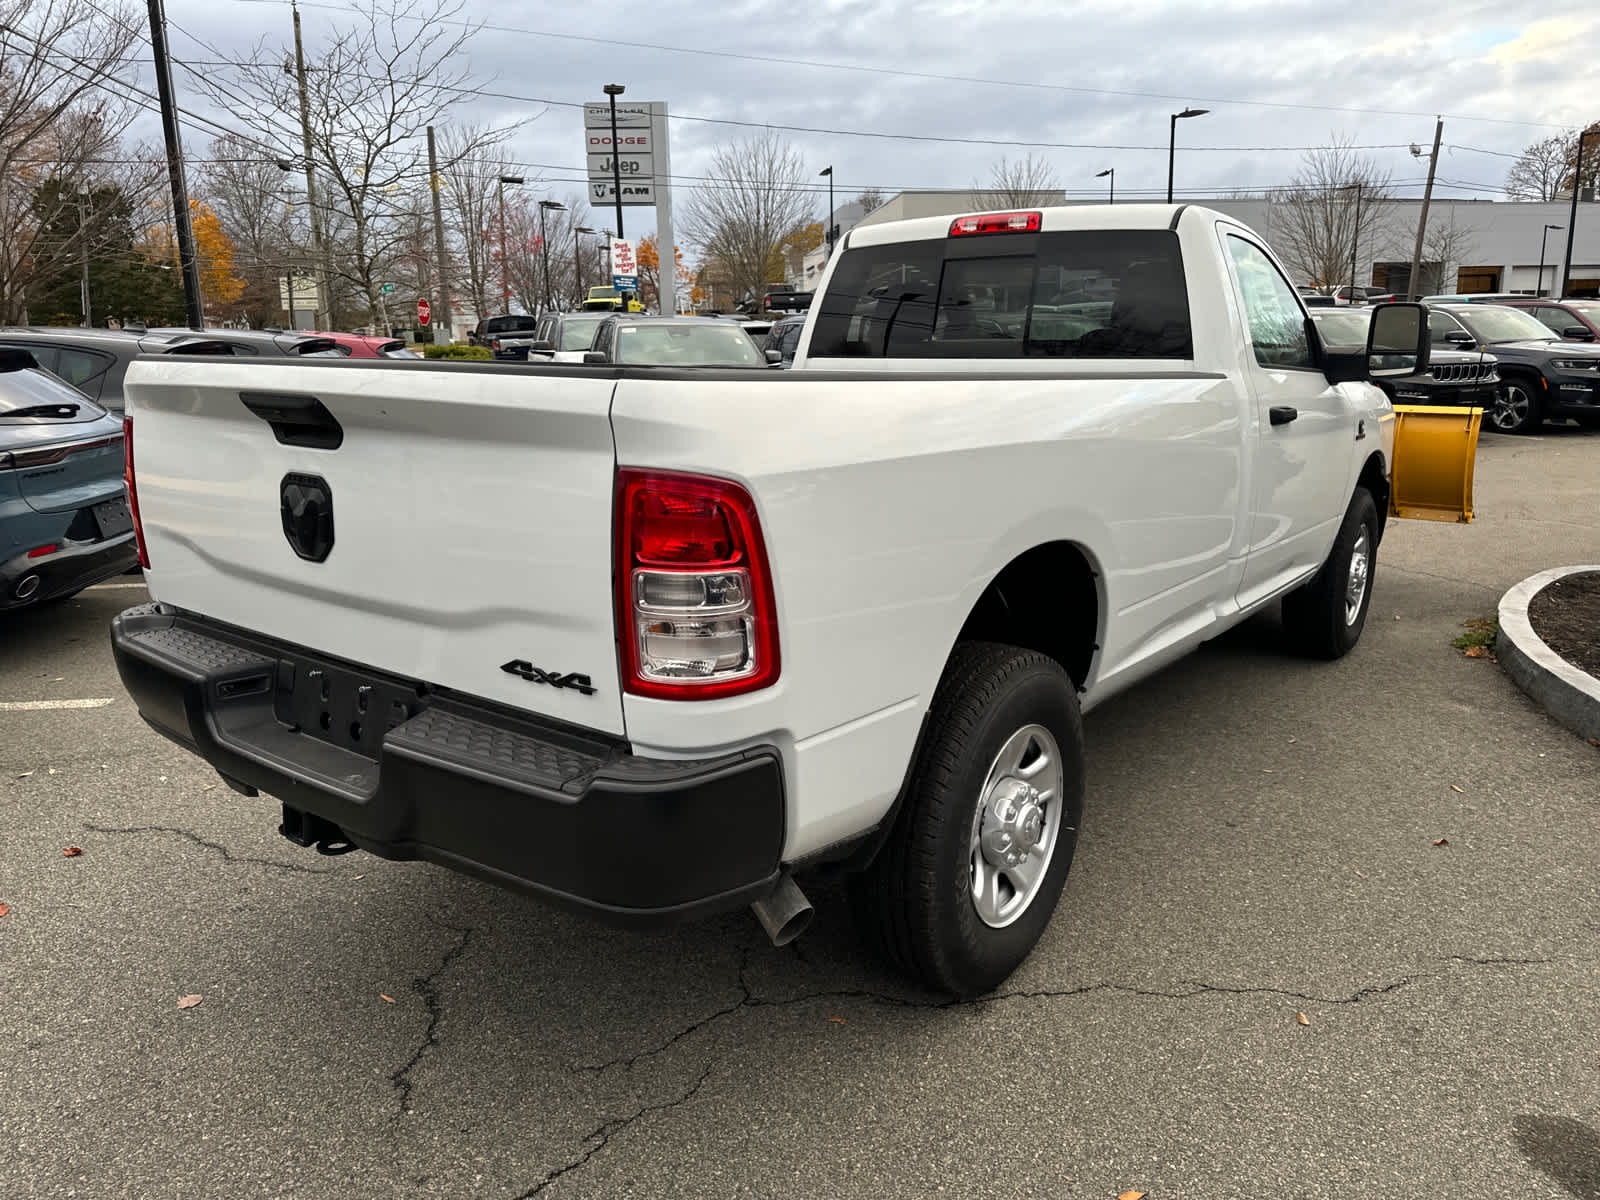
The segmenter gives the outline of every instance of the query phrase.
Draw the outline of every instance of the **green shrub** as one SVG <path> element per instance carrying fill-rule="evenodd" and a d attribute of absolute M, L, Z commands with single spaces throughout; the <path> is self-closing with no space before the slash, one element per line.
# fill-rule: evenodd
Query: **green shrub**
<path fill-rule="evenodd" d="M 428 359 L 450 359 L 491 360 L 492 352 L 486 347 L 460 343 L 452 343 L 445 345 L 428 344 L 424 348 L 424 356 Z"/>

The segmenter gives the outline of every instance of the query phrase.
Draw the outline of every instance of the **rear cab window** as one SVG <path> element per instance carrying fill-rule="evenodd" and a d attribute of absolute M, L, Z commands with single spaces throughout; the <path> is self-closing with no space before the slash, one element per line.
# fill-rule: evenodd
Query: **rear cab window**
<path fill-rule="evenodd" d="M 1192 359 L 1193 343 L 1183 263 L 1177 233 L 1163 229 L 1001 233 L 846 249 L 819 306 L 808 357 Z"/>

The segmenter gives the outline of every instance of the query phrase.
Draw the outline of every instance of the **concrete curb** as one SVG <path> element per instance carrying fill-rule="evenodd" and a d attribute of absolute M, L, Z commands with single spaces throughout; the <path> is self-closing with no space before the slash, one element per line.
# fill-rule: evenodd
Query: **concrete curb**
<path fill-rule="evenodd" d="M 1564 725 L 1586 739 L 1600 739 L 1600 682 L 1558 655 L 1536 635 L 1528 618 L 1528 606 L 1534 596 L 1551 583 L 1570 575 L 1600 571 L 1599 565 L 1557 567 L 1537 574 L 1513 586 L 1500 600 L 1498 610 L 1499 633 L 1496 648 L 1501 664 L 1517 685 Z"/>

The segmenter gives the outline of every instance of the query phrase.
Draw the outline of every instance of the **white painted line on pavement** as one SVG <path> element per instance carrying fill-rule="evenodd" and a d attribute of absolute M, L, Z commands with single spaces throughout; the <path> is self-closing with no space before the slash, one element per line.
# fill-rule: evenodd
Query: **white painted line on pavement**
<path fill-rule="evenodd" d="M 112 704 L 112 698 L 94 698 L 90 699 L 43 700 L 0 702 L 0 711 L 29 711 L 98 708 Z"/>
<path fill-rule="evenodd" d="M 91 586 L 88 590 L 138 589 L 142 590 L 147 589 L 147 585 L 143 583 L 105 583 Z"/>

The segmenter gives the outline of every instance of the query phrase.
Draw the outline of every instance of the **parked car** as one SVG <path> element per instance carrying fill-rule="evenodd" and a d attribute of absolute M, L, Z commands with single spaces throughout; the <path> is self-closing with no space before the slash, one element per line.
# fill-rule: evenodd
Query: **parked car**
<path fill-rule="evenodd" d="M 791 366 L 798 348 L 806 317 L 802 314 L 784 317 L 773 323 L 762 345 L 763 350 L 779 353 L 780 365 L 786 369 Z"/>
<path fill-rule="evenodd" d="M 705 367 L 767 367 L 777 360 L 758 348 L 752 338 L 737 326 L 715 318 L 626 316 L 613 314 L 602 322 L 583 361 L 591 364 Z"/>
<path fill-rule="evenodd" d="M 1528 312 L 1564 340 L 1590 342 L 1600 340 L 1600 302 L 1589 300 L 1552 300 L 1525 298 L 1506 301 L 1507 306 L 1518 308 Z"/>
<path fill-rule="evenodd" d="M 128 364 L 139 355 L 175 353 L 229 355 L 236 353 L 235 347 L 191 330 L 151 332 L 72 327 L 9 327 L 0 330 L 0 347 L 27 350 L 41 367 L 56 375 L 120 419 L 123 410 L 122 383 Z"/>
<path fill-rule="evenodd" d="M 0 611 L 66 598 L 99 581 L 128 571 L 138 560 L 134 523 L 124 491 L 124 434 L 122 421 L 42 367 L 28 350 L 0 348 Z"/>
<path fill-rule="evenodd" d="M 1415 375 L 1374 380 L 1394 403 L 1476 407 L 1492 412 L 1500 397 L 1500 382 L 1497 359 L 1491 353 L 1433 346 L 1426 371 Z M 1347 308 L 1320 308 L 1309 312 L 1324 343 L 1344 351 L 1357 351 L 1366 346 L 1374 309 Z"/>
<path fill-rule="evenodd" d="M 301 357 L 317 356 L 344 357 L 346 353 L 333 338 L 325 335 L 278 329 L 245 330 L 241 329 L 210 328 L 200 331 L 178 327 L 163 327 L 145 330 L 136 326 L 128 326 L 134 332 L 164 335 L 181 339 L 203 339 L 231 347 L 235 356 L 255 355 Z"/>
<path fill-rule="evenodd" d="M 480 320 L 469 336 L 470 343 L 491 349 L 494 358 L 502 360 L 519 361 L 527 357 L 525 341 L 531 341 L 539 319 L 535 315 L 519 314 L 504 314 Z M 515 346 L 507 347 L 499 344 L 508 339 L 517 342 Z"/>
<path fill-rule="evenodd" d="M 1348 284 L 1335 290 L 1332 294 L 1336 304 L 1340 306 L 1355 304 L 1372 304 L 1392 302 L 1398 298 L 1392 293 L 1379 288 L 1358 286 L 1352 289 Z"/>
<path fill-rule="evenodd" d="M 382 358 L 415 359 L 421 357 L 410 350 L 404 340 L 395 338 L 342 332 L 318 332 L 314 336 L 331 339 L 346 357 L 361 358 Z"/>
<path fill-rule="evenodd" d="M 235 790 L 281 798 L 270 820 L 296 843 L 426 860 L 638 925 L 751 908 L 778 945 L 797 936 L 811 914 L 795 873 L 829 863 L 846 872 L 867 940 L 925 985 L 968 996 L 992 990 L 1029 955 L 1061 897 L 1084 819 L 1084 712 L 1270 605 L 1297 651 L 1331 660 L 1355 648 L 1367 616 L 1392 487 L 1438 486 L 1431 514 L 1466 520 L 1473 437 L 1401 440 L 1390 402 L 1370 380 L 1416 373 L 1430 352 L 1423 309 L 1383 304 L 1361 354 L 1326 348 L 1263 238 L 1202 205 L 1126 205 L 907 220 L 858 229 L 834 260 L 791 371 L 641 368 L 683 345 L 700 364 L 761 358 L 727 321 L 611 317 L 589 355 L 614 367 L 506 373 L 482 362 L 422 375 L 400 364 L 284 361 L 136 364 L 130 376 L 134 478 L 154 600 L 119 616 L 111 634 L 120 676 L 149 724 L 213 764 Z M 1039 279 L 1106 281 L 1104 311 L 1034 315 Z M 969 321 L 968 291 L 1001 298 L 1006 306 Z M 1370 345 L 1405 361 L 1374 369 Z"/>
<path fill-rule="evenodd" d="M 1516 433 L 1535 431 L 1545 419 L 1570 417 L 1587 427 L 1600 429 L 1600 347 L 1560 341 L 1555 332 L 1524 310 L 1506 306 L 1471 304 L 1438 304 L 1428 306 L 1430 330 L 1434 346 L 1445 348 L 1473 348 L 1495 354 L 1503 384 L 1497 404 L 1485 413 L 1489 424 L 1499 432 Z"/>
<path fill-rule="evenodd" d="M 512 342 L 502 339 L 502 346 L 509 345 L 525 349 L 528 360 L 561 363 L 583 363 L 585 353 L 590 349 L 599 326 L 610 316 L 609 312 L 592 310 L 575 312 L 554 312 L 543 315 L 525 348 L 520 341 Z"/>
<path fill-rule="evenodd" d="M 765 294 L 762 307 L 764 311 L 772 313 L 803 313 L 810 308 L 813 298 L 814 292 L 782 288 L 769 288 Z"/>

